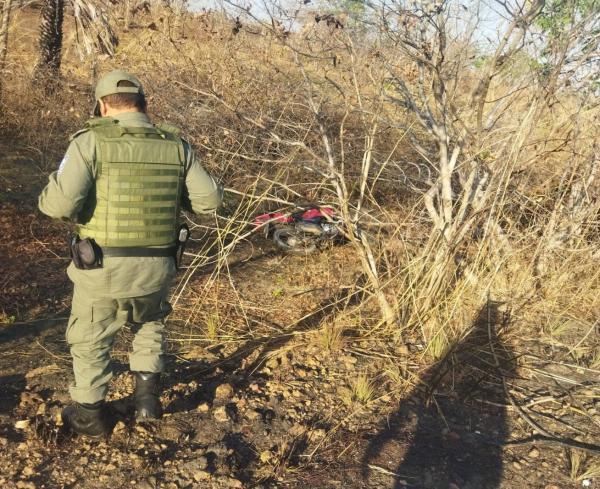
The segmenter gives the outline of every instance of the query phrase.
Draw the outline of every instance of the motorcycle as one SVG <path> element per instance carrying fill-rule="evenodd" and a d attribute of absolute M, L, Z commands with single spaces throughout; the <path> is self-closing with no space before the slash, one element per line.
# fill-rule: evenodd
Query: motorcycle
<path fill-rule="evenodd" d="M 295 254 L 309 254 L 323 248 L 326 243 L 343 241 L 343 234 L 341 230 L 342 220 L 334 212 L 333 208 L 326 206 L 311 205 L 297 206 L 299 210 L 290 214 L 278 212 L 262 214 L 254 218 L 253 223 L 256 229 L 262 228 L 265 238 L 272 239 L 277 246 L 286 253 Z"/>

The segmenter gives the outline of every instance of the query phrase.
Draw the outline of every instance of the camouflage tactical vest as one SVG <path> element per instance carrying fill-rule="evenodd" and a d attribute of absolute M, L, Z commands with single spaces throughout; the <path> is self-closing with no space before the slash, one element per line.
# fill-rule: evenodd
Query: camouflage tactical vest
<path fill-rule="evenodd" d="M 175 128 L 168 126 L 146 127 L 122 127 L 112 118 L 89 120 L 84 129 L 94 132 L 96 143 L 96 158 L 97 172 L 94 191 L 80 215 L 78 228 L 79 236 L 93 238 L 100 246 L 113 247 L 137 247 L 170 245 L 175 242 L 179 215 L 179 204 L 184 183 L 185 157 L 183 144 Z"/>

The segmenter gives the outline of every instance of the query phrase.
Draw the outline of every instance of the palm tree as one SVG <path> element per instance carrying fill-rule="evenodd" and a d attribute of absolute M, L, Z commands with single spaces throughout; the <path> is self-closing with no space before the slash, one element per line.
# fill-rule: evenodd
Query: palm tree
<path fill-rule="evenodd" d="M 64 0 L 45 0 L 42 5 L 39 41 L 40 57 L 36 69 L 36 74 L 58 75 L 60 69 L 63 33 L 62 31 L 64 12 Z"/>
<path fill-rule="evenodd" d="M 114 48 L 118 43 L 118 39 L 111 26 L 107 15 L 104 10 L 105 6 L 101 0 L 66 0 L 71 7 L 76 21 L 78 48 L 82 58 L 95 52 L 99 52 L 110 55 L 114 55 Z M 62 33 L 63 20 L 66 4 L 65 0 L 44 0 L 42 7 L 39 42 L 40 56 L 36 69 L 36 74 L 47 74 L 55 77 L 59 74 L 61 61 L 63 31 Z"/>

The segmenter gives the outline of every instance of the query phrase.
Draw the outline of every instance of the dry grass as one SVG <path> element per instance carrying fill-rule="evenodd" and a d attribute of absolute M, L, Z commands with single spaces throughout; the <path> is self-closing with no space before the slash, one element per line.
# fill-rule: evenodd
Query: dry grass
<path fill-rule="evenodd" d="M 371 379 L 365 374 L 363 373 L 358 375 L 352 384 L 352 399 L 359 404 L 364 405 L 368 405 L 374 398 L 376 393 L 375 386 L 372 379 Z"/>
<path fill-rule="evenodd" d="M 575 450 L 569 450 L 569 454 L 568 458 L 570 475 L 571 480 L 578 482 L 582 482 L 588 480 L 588 482 L 593 479 L 600 477 L 600 464 L 588 461 L 587 457 L 579 451 Z"/>

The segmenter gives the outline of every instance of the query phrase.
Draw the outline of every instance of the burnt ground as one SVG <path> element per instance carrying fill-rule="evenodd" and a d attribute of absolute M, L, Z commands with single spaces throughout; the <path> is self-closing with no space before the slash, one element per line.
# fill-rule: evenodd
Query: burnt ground
<path fill-rule="evenodd" d="M 372 324 L 367 307 L 363 316 L 331 321 L 339 308 L 352 302 L 357 274 L 351 249 L 340 247 L 306 257 L 282 256 L 258 238 L 230 258 L 230 274 L 211 278 L 210 270 L 198 269 L 179 299 L 169 324 L 170 354 L 162 401 L 167 414 L 159 423 L 135 424 L 131 411 L 132 380 L 125 363 L 131 332 L 126 327 L 119 336 L 113 355 L 115 373 L 108 402 L 116 424 L 110 439 L 98 443 L 63 432 L 59 412 L 68 401 L 67 387 L 71 378 L 69 356 L 64 337 L 71 289 L 65 273 L 64 224 L 49 222 L 36 211 L 35 196 L 45 181 L 30 154 L 0 151 L 1 298 L 0 355 L 0 487 L 15 488 L 155 488 L 285 487 L 294 488 L 543 488 L 600 487 L 598 479 L 584 471 L 598 463 L 598 456 L 543 442 L 511 444 L 514 440 L 527 439 L 535 433 L 510 402 L 516 398 L 534 420 L 551 431 L 590 444 L 600 441 L 600 394 L 598 371 L 568 365 L 560 348 L 550 350 L 534 339 L 515 344 L 510 333 L 515 324 L 504 308 L 496 304 L 482 304 L 479 313 L 470 319 L 471 332 L 438 364 L 424 366 L 417 344 L 409 348 L 368 332 Z"/>

